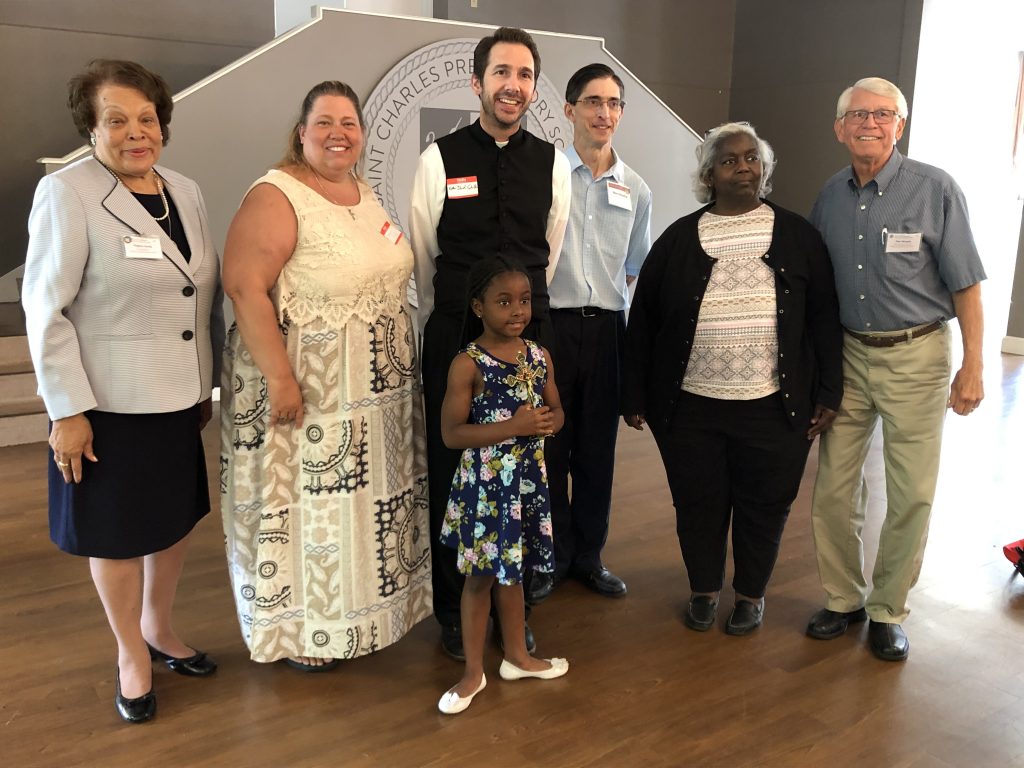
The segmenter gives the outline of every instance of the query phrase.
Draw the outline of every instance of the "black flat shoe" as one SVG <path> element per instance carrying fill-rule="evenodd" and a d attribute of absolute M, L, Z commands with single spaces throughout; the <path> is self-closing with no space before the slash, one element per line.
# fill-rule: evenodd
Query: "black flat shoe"
<path fill-rule="evenodd" d="M 334 669 L 339 666 L 341 660 L 337 658 L 322 664 L 307 664 L 291 658 L 286 658 L 282 660 L 292 668 L 305 673 L 316 673 L 327 672 Z"/>
<path fill-rule="evenodd" d="M 807 635 L 816 639 L 827 640 L 837 638 L 846 632 L 850 624 L 864 621 L 868 618 L 864 607 L 848 612 L 837 612 L 826 608 L 818 611 L 811 617 L 806 630 Z"/>
<path fill-rule="evenodd" d="M 708 595 L 702 595 L 691 598 L 688 605 L 684 620 L 685 625 L 693 630 L 703 632 L 708 630 L 714 625 L 718 604 L 718 599 Z"/>
<path fill-rule="evenodd" d="M 148 693 L 136 698 L 130 699 L 122 696 L 119 675 L 119 667 L 116 667 L 115 677 L 116 683 L 115 708 L 123 720 L 130 723 L 142 723 L 150 720 L 156 715 L 156 697 L 152 685 Z"/>
<path fill-rule="evenodd" d="M 764 602 L 755 603 L 747 600 L 737 600 L 733 610 L 727 621 L 725 629 L 726 634 L 737 636 L 750 634 L 762 625 L 764 613 Z"/>
<path fill-rule="evenodd" d="M 150 654 L 152 660 L 164 661 L 169 669 L 179 674 L 187 676 L 206 676 L 215 672 L 218 664 L 204 652 L 198 651 L 190 657 L 180 658 L 173 657 L 160 651 L 147 643 Z"/>
<path fill-rule="evenodd" d="M 877 658 L 887 661 L 903 661 L 909 656 L 909 641 L 901 625 L 893 623 L 886 623 L 876 622 L 872 620 L 869 624 L 868 631 L 870 649 Z"/>

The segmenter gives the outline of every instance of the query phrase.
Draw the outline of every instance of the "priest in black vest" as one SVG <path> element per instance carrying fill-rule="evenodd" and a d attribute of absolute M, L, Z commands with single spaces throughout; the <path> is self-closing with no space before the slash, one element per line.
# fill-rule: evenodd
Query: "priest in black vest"
<path fill-rule="evenodd" d="M 461 451 L 446 448 L 441 438 L 440 413 L 449 367 L 460 348 L 468 269 L 476 260 L 498 253 L 515 257 L 527 267 L 532 283 L 533 319 L 522 335 L 551 349 L 554 335 L 548 311 L 548 283 L 554 272 L 568 217 L 570 198 L 570 170 L 567 158 L 552 145 L 521 128 L 521 121 L 535 96 L 541 58 L 532 37 L 524 30 L 504 27 L 480 41 L 475 50 L 471 87 L 480 100 L 480 117 L 474 124 L 436 140 L 421 156 L 413 185 L 411 204 L 411 234 L 414 253 L 420 328 L 423 335 L 422 367 L 426 410 L 434 609 L 442 630 L 442 647 L 452 658 L 463 659 L 460 606 L 463 578 L 456 568 L 456 550 L 438 545 L 446 504 Z M 535 644 L 527 627 L 527 647 L 532 651 Z"/>

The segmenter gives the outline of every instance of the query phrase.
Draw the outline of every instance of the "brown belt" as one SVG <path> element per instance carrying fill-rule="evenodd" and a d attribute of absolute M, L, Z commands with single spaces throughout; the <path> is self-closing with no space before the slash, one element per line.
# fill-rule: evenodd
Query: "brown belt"
<path fill-rule="evenodd" d="M 887 348 L 925 336 L 943 327 L 943 321 L 936 321 L 930 324 L 895 334 L 882 336 L 860 333 L 844 328 L 845 332 L 863 344 L 872 347 Z"/>

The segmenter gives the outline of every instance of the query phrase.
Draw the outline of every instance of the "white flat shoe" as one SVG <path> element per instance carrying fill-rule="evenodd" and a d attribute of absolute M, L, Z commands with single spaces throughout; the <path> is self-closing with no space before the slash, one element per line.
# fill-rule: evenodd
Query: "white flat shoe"
<path fill-rule="evenodd" d="M 499 676 L 505 680 L 516 680 L 526 678 L 553 679 L 563 676 L 568 672 L 569 664 L 565 658 L 552 658 L 546 660 L 552 665 L 548 669 L 533 671 L 521 669 L 507 660 L 503 660 L 499 669 Z"/>
<path fill-rule="evenodd" d="M 462 712 L 468 708 L 476 695 L 485 688 L 487 683 L 486 676 L 483 674 L 480 684 L 477 689 L 467 697 L 461 697 L 452 690 L 447 691 L 441 698 L 438 703 L 438 709 L 445 714 L 457 714 Z"/>

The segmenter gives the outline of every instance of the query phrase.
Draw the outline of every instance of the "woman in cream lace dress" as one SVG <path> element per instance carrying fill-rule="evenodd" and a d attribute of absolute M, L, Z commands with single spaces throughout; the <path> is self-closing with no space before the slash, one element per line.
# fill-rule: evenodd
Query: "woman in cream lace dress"
<path fill-rule="evenodd" d="M 306 97 L 283 163 L 252 184 L 229 230 L 224 259 L 224 288 L 233 301 L 236 321 L 228 336 L 222 391 L 222 508 L 231 581 L 242 633 L 255 661 L 285 660 L 301 669 L 316 672 L 391 644 L 432 611 L 423 430 L 415 346 L 406 293 L 413 258 L 407 242 L 354 170 L 363 148 L 363 119 L 356 94 L 345 84 L 329 80 L 314 87 Z"/>

